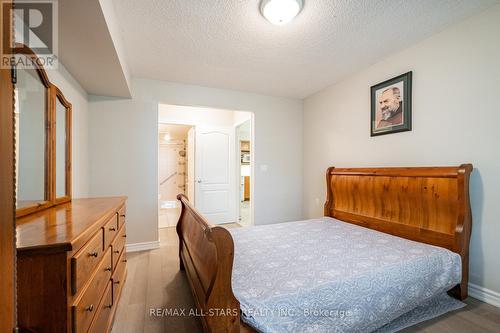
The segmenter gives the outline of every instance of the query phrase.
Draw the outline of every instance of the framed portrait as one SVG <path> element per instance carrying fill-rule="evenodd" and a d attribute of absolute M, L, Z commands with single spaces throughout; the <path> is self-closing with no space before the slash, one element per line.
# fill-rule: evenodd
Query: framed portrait
<path fill-rule="evenodd" d="M 412 73 L 411 71 L 378 84 L 371 87 L 371 136 L 376 136 L 411 130 L 412 111 L 411 109 L 412 105 L 411 101 L 412 93 Z"/>

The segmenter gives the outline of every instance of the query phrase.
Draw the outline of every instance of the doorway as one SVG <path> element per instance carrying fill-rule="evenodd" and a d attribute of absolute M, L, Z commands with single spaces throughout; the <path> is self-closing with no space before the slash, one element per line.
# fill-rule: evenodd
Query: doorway
<path fill-rule="evenodd" d="M 159 228 L 176 226 L 180 212 L 180 203 L 176 199 L 177 194 L 181 193 L 186 195 L 191 203 L 196 207 L 211 224 L 235 224 L 248 225 L 253 224 L 251 195 L 253 188 L 251 157 L 253 113 L 248 112 L 159 104 L 159 147 L 158 151 L 159 173 Z"/>
<path fill-rule="evenodd" d="M 178 194 L 186 194 L 187 188 L 188 162 L 187 146 L 188 134 L 192 127 L 187 125 L 159 124 L 158 129 L 158 139 L 159 145 L 158 149 L 159 173 L 159 194 L 158 198 L 159 202 L 159 228 L 171 227 L 175 226 L 180 215 L 180 206 L 179 202 L 176 198 Z"/>
<path fill-rule="evenodd" d="M 239 223 L 243 226 L 247 226 L 251 225 L 250 210 L 251 196 L 252 164 L 252 145 L 251 118 L 236 126 L 236 132 L 238 152 L 237 157 L 238 159 L 237 164 L 239 164 L 238 170 L 239 192 L 239 203 L 238 207 L 239 211 Z"/>

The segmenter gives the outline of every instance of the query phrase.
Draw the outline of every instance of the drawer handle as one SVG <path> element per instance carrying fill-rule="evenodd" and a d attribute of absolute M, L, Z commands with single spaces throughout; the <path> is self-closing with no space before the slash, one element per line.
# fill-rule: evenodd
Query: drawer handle
<path fill-rule="evenodd" d="M 126 263 L 127 261 L 127 259 L 123 259 L 122 262 Z"/>
<path fill-rule="evenodd" d="M 93 253 L 88 253 L 89 258 L 90 257 L 94 257 L 97 258 L 98 256 L 98 252 L 91 252 Z"/>
<path fill-rule="evenodd" d="M 120 284 L 120 281 L 114 281 L 114 284 Z"/>
<path fill-rule="evenodd" d="M 116 228 L 115 227 L 111 227 L 110 229 L 109 227 L 109 231 L 116 231 Z"/>
<path fill-rule="evenodd" d="M 128 236 L 125 234 L 121 236 L 124 238 L 126 238 Z"/>
<path fill-rule="evenodd" d="M 115 250 L 114 252 L 113 250 L 113 253 L 118 254 L 121 252 L 119 250 Z"/>
<path fill-rule="evenodd" d="M 112 307 L 112 304 L 104 306 L 104 308 L 109 309 L 113 308 Z"/>
<path fill-rule="evenodd" d="M 85 308 L 85 311 L 92 312 L 94 309 L 94 305 L 93 304 Z"/>
<path fill-rule="evenodd" d="M 125 218 L 126 216 L 127 215 L 123 214 L 119 216 Z"/>
<path fill-rule="evenodd" d="M 108 267 L 103 270 L 105 271 L 110 271 L 113 269 L 110 267 Z"/>

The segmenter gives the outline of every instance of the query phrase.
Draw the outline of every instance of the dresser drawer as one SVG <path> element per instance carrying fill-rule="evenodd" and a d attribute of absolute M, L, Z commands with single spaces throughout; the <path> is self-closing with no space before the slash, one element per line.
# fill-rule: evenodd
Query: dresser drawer
<path fill-rule="evenodd" d="M 114 272 L 112 277 L 113 291 L 112 290 L 113 296 L 113 302 L 116 303 L 120 294 L 121 290 L 121 288 L 123 288 L 124 281 L 126 273 L 126 253 L 124 250 L 119 258 L 117 266 Z"/>
<path fill-rule="evenodd" d="M 75 295 L 80 289 L 86 281 L 88 281 L 96 266 L 101 260 L 104 254 L 103 247 L 103 230 L 101 228 L 71 259 L 71 284 L 72 294 Z"/>
<path fill-rule="evenodd" d="M 95 272 L 90 283 L 79 299 L 78 298 L 72 307 L 73 333 L 85 333 L 89 328 L 105 289 L 108 285 L 111 277 L 111 249 L 110 249 L 103 255 L 103 260 L 98 267 Z"/>
<path fill-rule="evenodd" d="M 119 210 L 118 215 L 118 224 L 119 228 L 123 225 L 125 224 L 126 216 L 126 206 L 122 206 Z"/>
<path fill-rule="evenodd" d="M 112 243 L 111 247 L 112 249 L 113 270 L 115 270 L 117 266 L 118 260 L 124 249 L 126 240 L 126 229 L 124 224 L 119 231 L 117 236 Z"/>
<path fill-rule="evenodd" d="M 104 226 L 104 250 L 106 250 L 111 244 L 118 232 L 118 215 L 117 213 L 113 215 L 113 217 L 108 220 Z"/>
<path fill-rule="evenodd" d="M 109 282 L 104 295 L 97 311 L 93 322 L 89 331 L 89 333 L 101 333 L 106 332 L 109 323 L 113 308 L 114 304 L 112 298 L 112 285 L 110 280 Z"/>

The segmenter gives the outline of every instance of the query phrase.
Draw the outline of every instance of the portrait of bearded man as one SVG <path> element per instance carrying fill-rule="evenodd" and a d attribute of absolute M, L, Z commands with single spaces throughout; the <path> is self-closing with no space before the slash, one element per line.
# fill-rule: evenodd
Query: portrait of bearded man
<path fill-rule="evenodd" d="M 411 131 L 412 115 L 412 71 L 406 73 L 377 84 L 370 87 L 371 102 L 370 105 L 371 112 L 370 120 L 371 136 L 383 135 L 388 134 L 406 131 Z"/>
<path fill-rule="evenodd" d="M 378 102 L 379 109 L 380 115 L 380 120 L 377 125 L 377 129 L 393 126 L 399 125 L 403 124 L 403 110 L 401 96 L 401 90 L 397 87 L 390 87 L 392 88 L 385 89 L 379 97 Z"/>

